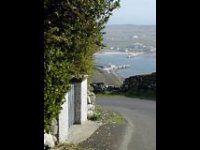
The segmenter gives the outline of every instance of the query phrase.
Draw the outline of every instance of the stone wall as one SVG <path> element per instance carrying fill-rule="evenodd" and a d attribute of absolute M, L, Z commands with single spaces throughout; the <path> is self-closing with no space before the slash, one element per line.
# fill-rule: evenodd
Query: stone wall
<path fill-rule="evenodd" d="M 104 93 L 106 92 L 119 93 L 119 92 L 123 94 L 124 93 L 128 92 L 132 92 L 136 94 L 136 93 L 140 94 L 139 93 L 151 92 L 152 94 L 156 93 L 156 72 L 153 72 L 155 73 L 140 75 L 132 76 L 128 78 L 126 78 L 123 82 L 122 86 L 118 87 L 117 87 L 113 85 L 106 85 L 102 82 L 96 83 L 91 83 L 91 85 L 93 88 L 93 92 L 96 93 Z"/>
<path fill-rule="evenodd" d="M 156 72 L 155 72 L 151 74 L 140 75 L 132 76 L 128 78 L 125 79 L 123 84 L 122 89 L 125 91 L 129 91 L 144 92 L 150 90 L 156 92 Z"/>
<path fill-rule="evenodd" d="M 89 120 L 93 118 L 95 115 L 95 109 L 96 99 L 96 95 L 92 92 L 88 90 L 87 99 L 87 117 Z"/>

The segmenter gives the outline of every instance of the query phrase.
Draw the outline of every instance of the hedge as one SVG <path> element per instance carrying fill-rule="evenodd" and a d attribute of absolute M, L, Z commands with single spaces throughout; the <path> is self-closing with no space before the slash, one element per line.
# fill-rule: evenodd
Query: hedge
<path fill-rule="evenodd" d="M 107 22 L 112 12 L 115 8 L 119 7 L 119 0 L 44 0 L 44 127 L 48 133 L 51 123 L 52 119 L 57 117 L 62 108 L 61 107 L 64 101 L 64 97 L 65 93 L 69 90 L 69 80 L 72 75 L 88 74 L 92 74 L 93 64 L 93 54 L 102 48 L 103 34 L 102 30 Z"/>

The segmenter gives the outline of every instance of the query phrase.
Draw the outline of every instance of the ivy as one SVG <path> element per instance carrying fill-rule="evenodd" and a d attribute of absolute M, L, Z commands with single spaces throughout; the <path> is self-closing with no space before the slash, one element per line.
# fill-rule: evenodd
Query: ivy
<path fill-rule="evenodd" d="M 71 76 L 74 75 L 76 76 L 82 74 L 91 74 L 93 67 L 93 60 L 92 56 L 94 53 L 102 48 L 103 35 L 102 30 L 107 22 L 113 10 L 119 7 L 119 0 L 44 0 L 44 70 L 44 127 L 48 133 L 52 119 L 57 117 L 61 110 L 61 106 L 64 102 L 64 96 L 69 89 L 69 81 Z"/>

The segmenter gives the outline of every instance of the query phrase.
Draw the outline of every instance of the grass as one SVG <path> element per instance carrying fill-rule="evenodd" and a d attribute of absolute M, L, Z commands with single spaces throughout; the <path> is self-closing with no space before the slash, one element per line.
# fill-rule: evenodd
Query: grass
<path fill-rule="evenodd" d="M 145 92 L 141 93 L 133 92 L 128 92 L 124 94 L 125 96 L 134 98 L 147 99 L 152 100 L 156 100 L 156 93 L 155 92 L 147 91 L 148 92 L 143 93 Z"/>
<path fill-rule="evenodd" d="M 95 109 L 96 115 L 92 118 L 90 119 L 96 121 L 101 121 L 102 123 L 109 124 L 122 124 L 124 120 L 124 119 L 119 113 L 110 111 L 98 105 L 97 104 Z"/>
<path fill-rule="evenodd" d="M 61 144 L 57 146 L 56 149 L 57 150 L 93 150 L 95 149 L 89 148 L 83 148 L 79 146 L 72 144 Z"/>
<path fill-rule="evenodd" d="M 124 96 L 134 98 L 147 99 L 152 100 L 156 100 L 156 93 L 154 92 L 148 91 L 144 93 L 145 92 L 140 93 L 134 92 L 110 92 L 106 91 L 105 93 L 99 93 L 95 95 L 100 96 L 117 96 L 115 95 L 120 96 Z"/>
<path fill-rule="evenodd" d="M 123 95 L 123 93 L 115 92 L 109 92 L 107 91 L 103 93 L 98 93 L 95 95 L 100 96 L 111 96 L 120 95 L 118 96 Z"/>

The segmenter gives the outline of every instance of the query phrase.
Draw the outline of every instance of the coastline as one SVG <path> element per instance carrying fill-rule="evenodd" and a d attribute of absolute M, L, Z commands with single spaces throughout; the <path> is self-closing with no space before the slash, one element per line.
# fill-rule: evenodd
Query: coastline
<path fill-rule="evenodd" d="M 156 71 L 156 53 L 144 53 L 146 54 L 138 53 L 134 53 L 134 55 L 129 54 L 125 52 L 118 51 L 112 52 L 114 51 L 103 51 L 98 53 L 97 53 L 94 55 L 95 65 L 103 69 L 104 70 L 110 71 L 113 70 L 115 71 L 114 74 L 120 75 L 126 78 L 130 76 L 144 74 L 154 72 Z"/>
<path fill-rule="evenodd" d="M 143 52 L 127 52 L 123 51 L 125 52 L 121 51 L 112 51 L 114 50 L 110 51 L 112 50 L 108 50 L 106 51 L 98 52 L 94 54 L 94 56 L 105 55 L 127 55 L 138 56 L 146 54 Z"/>

